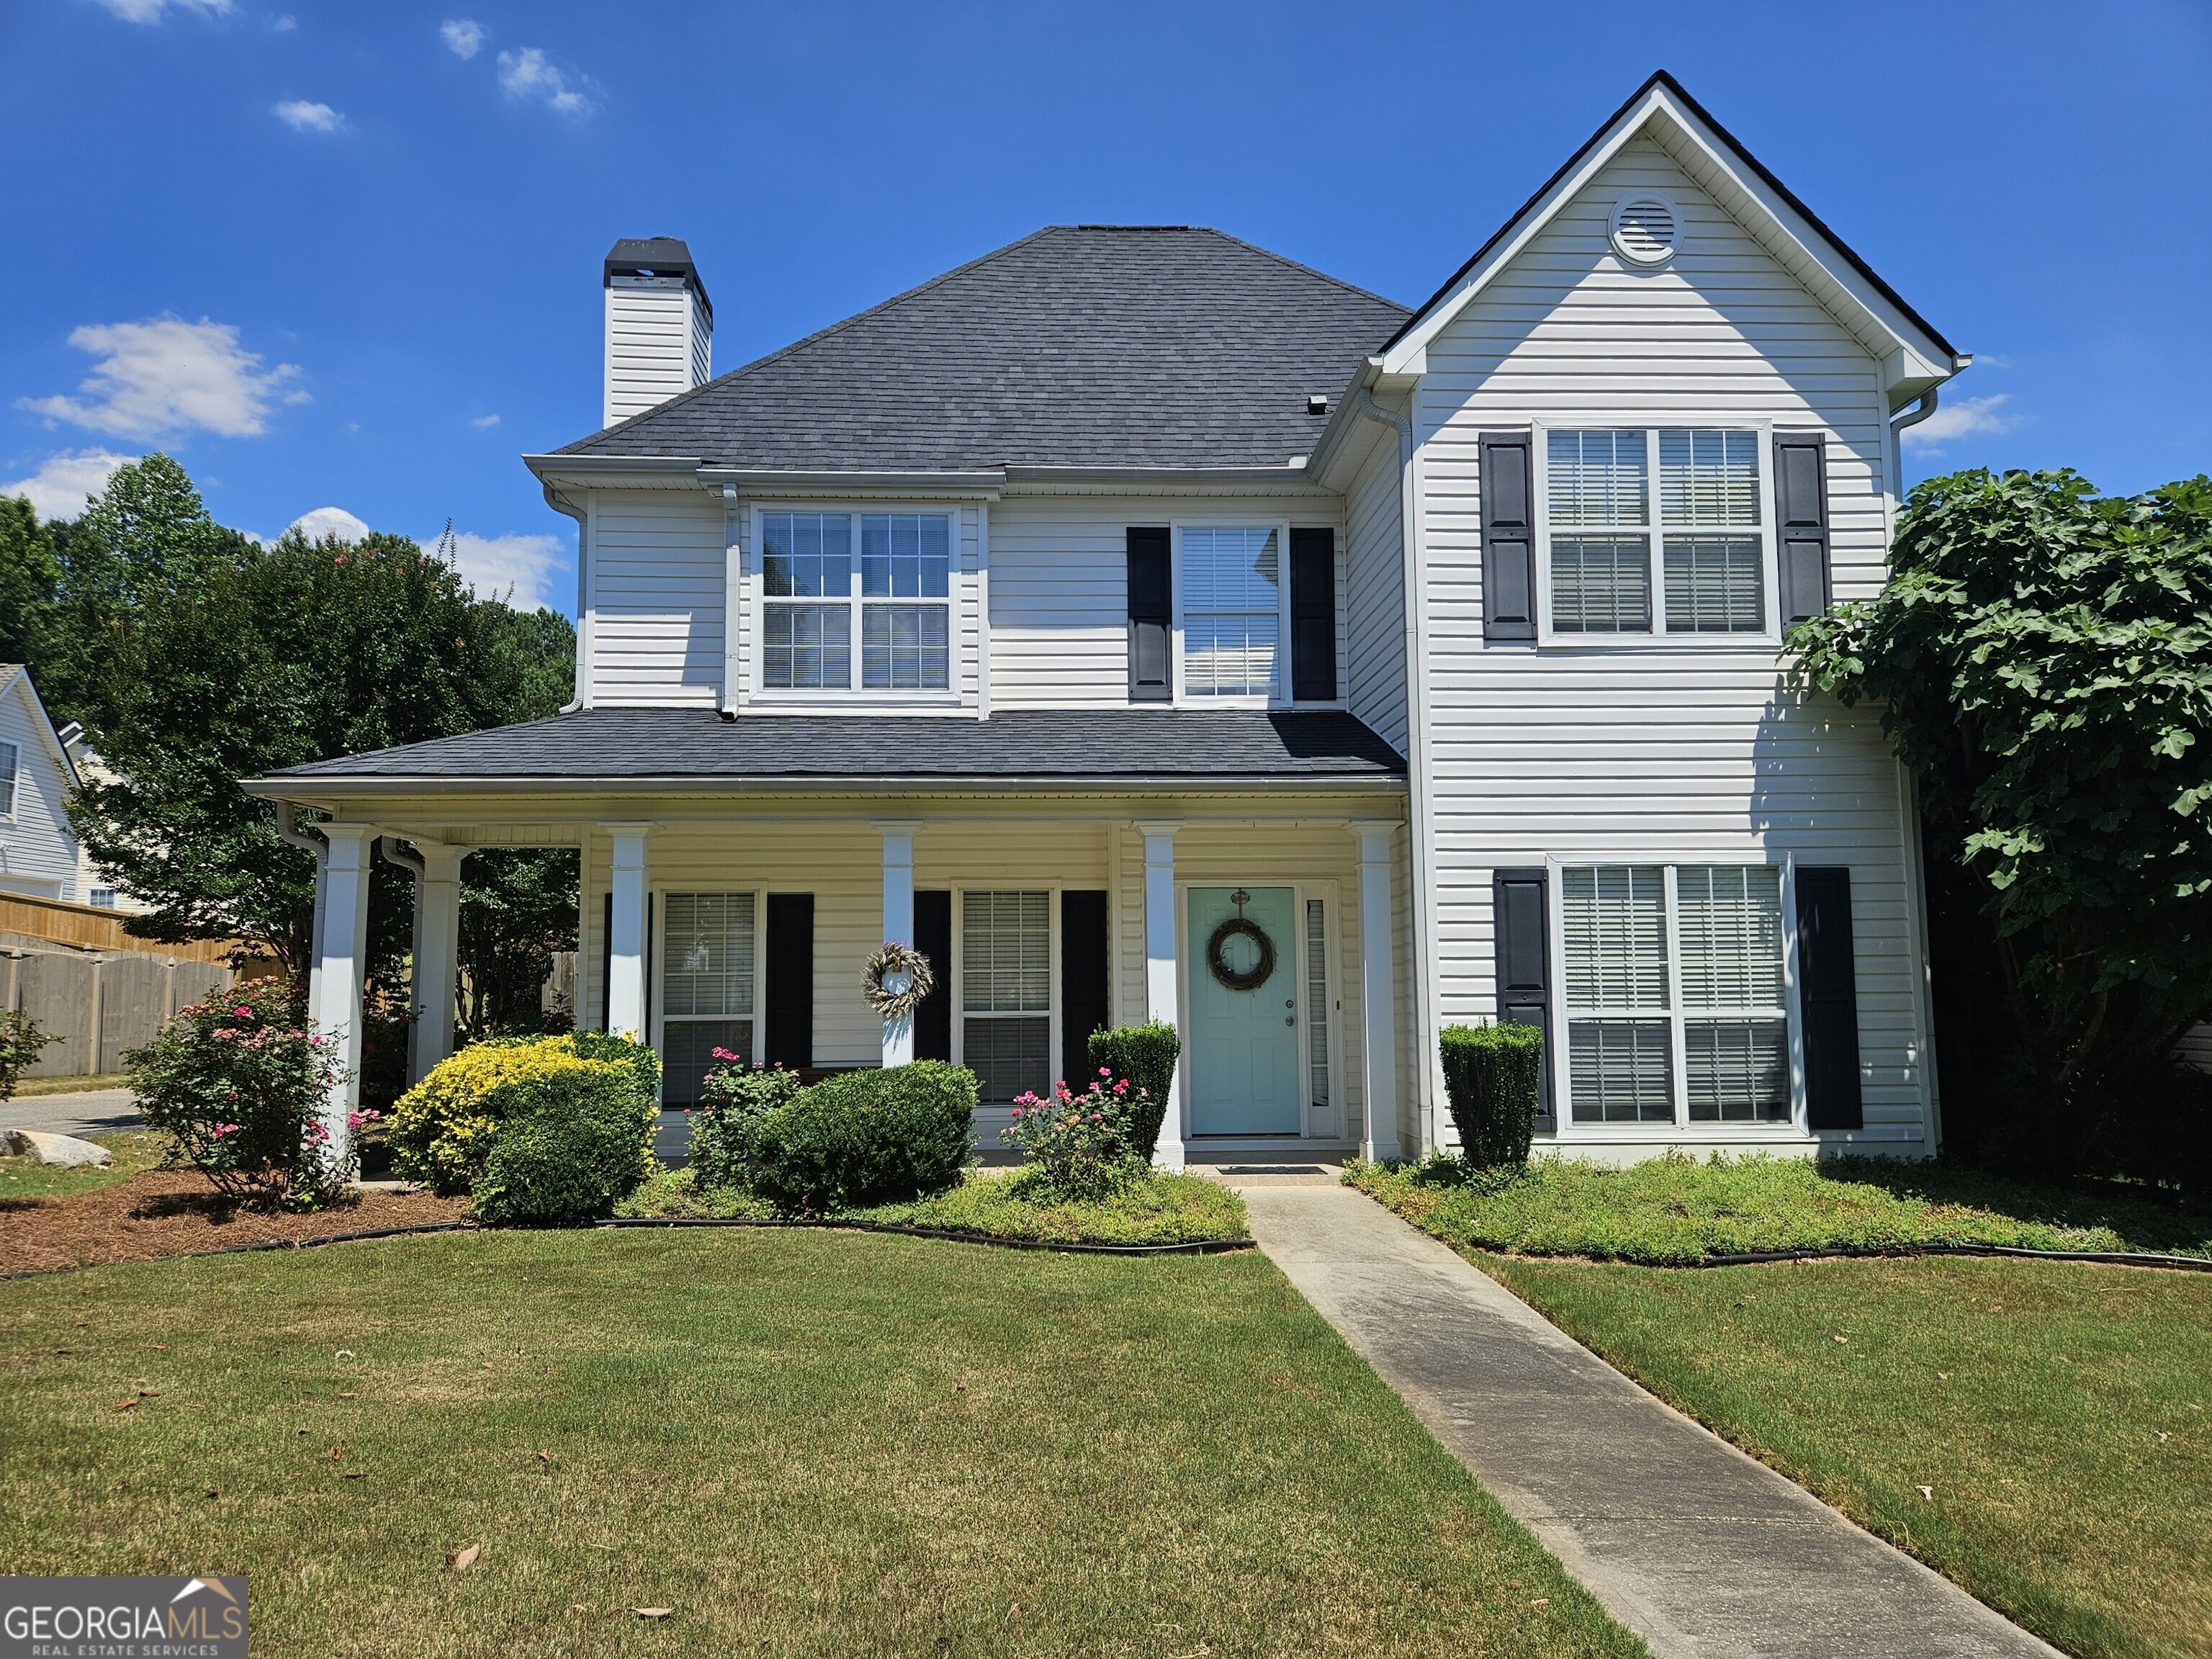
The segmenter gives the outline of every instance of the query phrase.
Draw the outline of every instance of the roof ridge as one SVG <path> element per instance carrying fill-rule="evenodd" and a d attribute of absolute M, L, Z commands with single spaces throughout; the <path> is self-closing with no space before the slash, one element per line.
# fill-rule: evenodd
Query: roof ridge
<path fill-rule="evenodd" d="M 1217 237 L 1354 295 L 1382 304 L 1410 317 L 1413 310 L 1405 305 L 1264 246 L 1213 227 L 1196 227 L 1199 231 Z"/>

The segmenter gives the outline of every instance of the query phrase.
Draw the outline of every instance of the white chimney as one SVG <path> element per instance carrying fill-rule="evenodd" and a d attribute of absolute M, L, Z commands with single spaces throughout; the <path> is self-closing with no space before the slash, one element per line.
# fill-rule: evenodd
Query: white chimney
<path fill-rule="evenodd" d="M 710 375 L 712 308 L 684 241 L 677 238 L 618 240 L 605 261 L 605 333 L 604 425 L 610 426 L 656 406 L 678 394 L 705 383 Z"/>

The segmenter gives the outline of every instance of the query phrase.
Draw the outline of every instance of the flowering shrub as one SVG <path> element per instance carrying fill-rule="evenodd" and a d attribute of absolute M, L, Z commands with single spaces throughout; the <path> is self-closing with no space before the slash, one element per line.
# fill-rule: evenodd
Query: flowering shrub
<path fill-rule="evenodd" d="M 748 1186 L 756 1133 L 768 1115 L 789 1102 L 800 1090 L 798 1074 L 777 1066 L 747 1066 L 737 1054 L 717 1047 L 713 1056 L 722 1064 L 709 1070 L 703 1082 L 702 1103 L 687 1112 L 690 1128 L 690 1164 L 696 1186 L 731 1189 Z"/>
<path fill-rule="evenodd" d="M 143 1119 L 171 1142 L 170 1161 L 196 1167 L 221 1191 L 303 1210 L 321 1207 L 342 1191 L 353 1173 L 349 1137 L 336 1145 L 320 1117 L 330 1090 L 346 1075 L 331 1041 L 293 1022 L 289 987 L 272 978 L 234 988 L 217 1000 L 182 1009 L 149 1044 L 125 1055 Z M 356 1113 L 356 1130 L 368 1115 Z"/>
<path fill-rule="evenodd" d="M 1146 1176 L 1147 1165 L 1135 1146 L 1142 1092 L 1103 1067 L 1085 1094 L 1078 1097 L 1061 1081 L 1048 1100 L 1027 1093 L 1016 1099 L 1012 1121 L 1000 1137 L 1024 1153 L 1028 1164 L 1019 1179 L 1027 1192 L 1053 1201 L 1093 1202 L 1103 1200 Z"/>

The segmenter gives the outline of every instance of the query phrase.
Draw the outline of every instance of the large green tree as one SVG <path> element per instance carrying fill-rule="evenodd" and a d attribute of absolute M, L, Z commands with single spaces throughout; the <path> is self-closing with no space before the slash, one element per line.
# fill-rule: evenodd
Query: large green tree
<path fill-rule="evenodd" d="M 53 638 L 55 605 L 62 574 L 49 535 L 27 501 L 19 497 L 0 497 L 0 662 L 27 663 L 32 666 L 34 682 Z"/>
<path fill-rule="evenodd" d="M 2076 473 L 1971 471 L 1928 480 L 1912 489 L 1898 526 L 1890 580 L 1876 600 L 1844 606 L 1792 632 L 1801 688 L 1882 704 L 1885 729 L 1918 780 L 1936 882 L 1977 909 L 1988 995 L 1963 1001 L 1996 1018 L 1954 1036 L 1978 1051 L 1972 1066 L 1946 1066 L 1946 1082 L 1973 1091 L 2003 1151 L 2046 1170 L 2110 1164 L 2128 1115 L 2150 1097 L 2185 1102 L 2188 1081 L 2166 1059 L 2179 1035 L 2212 1012 L 2212 483 L 2202 476 L 2135 496 L 2101 497 Z M 1975 941 L 1967 940 L 1961 972 L 1974 972 Z"/>
<path fill-rule="evenodd" d="M 153 910 L 125 924 L 143 936 L 170 941 L 229 935 L 264 946 L 296 975 L 305 970 L 312 945 L 313 860 L 277 836 L 272 807 L 240 789 L 238 780 L 292 764 L 549 715 L 568 697 L 574 633 L 562 618 L 473 599 L 455 572 L 404 538 L 374 534 L 356 544 L 290 534 L 266 547 L 213 525 L 182 471 L 162 456 L 122 469 L 65 537 L 63 605 L 79 669 L 68 695 L 117 781 L 90 785 L 74 799 L 72 818 L 96 863 Z M 403 877 L 380 869 L 373 901 L 376 955 L 389 963 L 403 948 L 407 927 Z"/>

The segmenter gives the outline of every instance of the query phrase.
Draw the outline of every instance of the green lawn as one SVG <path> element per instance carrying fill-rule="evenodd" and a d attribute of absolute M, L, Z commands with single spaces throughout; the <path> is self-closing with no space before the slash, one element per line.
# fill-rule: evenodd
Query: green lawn
<path fill-rule="evenodd" d="M 147 1132 L 125 1132 L 84 1137 L 111 1150 L 112 1163 L 105 1167 L 82 1166 L 72 1168 L 44 1165 L 34 1157 L 0 1157 L 0 1203 L 65 1196 L 115 1184 L 160 1164 L 165 1144 L 161 1137 Z"/>
<path fill-rule="evenodd" d="M 1220 1183 L 1199 1176 L 1154 1175 L 1102 1203 L 1035 1203 L 1018 1196 L 1011 1174 L 975 1171 L 957 1188 L 933 1198 L 839 1212 L 842 1219 L 982 1233 L 1006 1238 L 1058 1243 L 1157 1244 L 1249 1237 L 1248 1220 L 1241 1197 Z M 773 1218 L 773 1207 L 743 1191 L 696 1187 L 687 1169 L 659 1171 L 616 1211 L 623 1217 Z"/>
<path fill-rule="evenodd" d="M 1565 1329 L 1664 1397 L 2069 1652 L 2097 1659 L 2212 1654 L 2212 1273 L 1948 1257 L 1783 1264 L 1682 1272 L 1476 1255 L 1475 1259 Z"/>
<path fill-rule="evenodd" d="M 1688 1265 L 1713 1255 L 1835 1247 L 1892 1249 L 1940 1243 L 2097 1251 L 2139 1250 L 2212 1255 L 2212 1205 L 2169 1206 L 2117 1184 L 2101 1193 L 2032 1186 L 1946 1164 L 1864 1158 L 1815 1161 L 1753 1157 L 1705 1161 L 1661 1157 L 1623 1169 L 1562 1158 L 1538 1158 L 1519 1170 L 1479 1171 L 1454 1185 L 1455 1168 L 1422 1170 L 1354 1164 L 1346 1179 L 1453 1248 L 1672 1265 Z"/>
<path fill-rule="evenodd" d="M 75 1076 L 46 1077 L 26 1077 L 18 1079 L 14 1092 L 16 1098 L 24 1098 L 125 1088 L 129 1085 L 129 1074 L 125 1072 Z"/>
<path fill-rule="evenodd" d="M 844 1232 L 704 1231 L 464 1234 L 103 1269 L 0 1286 L 0 1572 L 247 1572 L 259 1653 L 289 1654 L 1291 1655 L 1629 1655 L 1642 1651 L 1501 1510 L 1257 1253 L 1138 1260 L 1076 1256 Z M 483 1554 L 465 1572 L 447 1570 L 447 1553 L 474 1543 Z M 665 1625 L 641 1625 L 635 1606 L 672 1607 Z"/>

